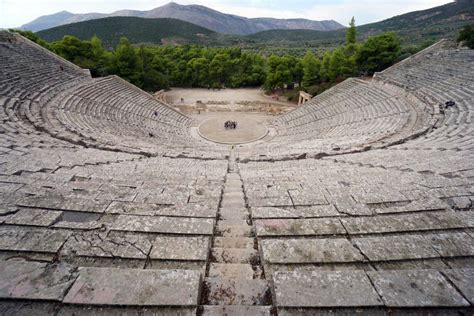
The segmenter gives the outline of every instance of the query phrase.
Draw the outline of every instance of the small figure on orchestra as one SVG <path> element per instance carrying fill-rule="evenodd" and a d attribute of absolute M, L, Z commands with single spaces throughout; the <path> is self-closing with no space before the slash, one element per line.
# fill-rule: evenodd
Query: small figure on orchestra
<path fill-rule="evenodd" d="M 454 101 L 450 100 L 446 102 L 445 103 L 445 108 L 452 107 L 456 105 L 456 103 Z"/>
<path fill-rule="evenodd" d="M 225 129 L 236 129 L 237 127 L 237 122 L 235 121 L 226 121 L 224 125 Z"/>

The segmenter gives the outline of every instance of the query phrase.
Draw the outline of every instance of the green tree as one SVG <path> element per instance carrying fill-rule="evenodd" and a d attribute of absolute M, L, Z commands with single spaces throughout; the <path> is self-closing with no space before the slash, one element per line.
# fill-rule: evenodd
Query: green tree
<path fill-rule="evenodd" d="M 302 63 L 300 58 L 296 58 L 295 56 L 287 55 L 283 57 L 287 58 L 286 59 L 286 62 L 291 72 L 291 78 L 289 82 L 287 83 L 297 83 L 301 86 L 304 74 Z"/>
<path fill-rule="evenodd" d="M 355 19 L 353 16 L 350 22 L 349 27 L 346 31 L 346 45 L 352 45 L 356 44 L 356 30 Z"/>
<path fill-rule="evenodd" d="M 457 40 L 459 42 L 464 42 L 464 44 L 468 47 L 472 49 L 474 49 L 474 24 L 466 24 L 460 32 L 458 37 Z"/>
<path fill-rule="evenodd" d="M 192 86 L 197 87 L 206 87 L 209 82 L 209 62 L 206 58 L 201 57 L 197 58 L 192 58 L 187 64 L 188 77 L 190 78 L 190 82 Z"/>
<path fill-rule="evenodd" d="M 320 77 L 321 66 L 321 62 L 319 61 L 311 50 L 308 50 L 302 60 L 303 72 L 303 87 L 309 87 L 315 85 L 320 82 L 321 76 Z"/>
<path fill-rule="evenodd" d="M 126 80 L 130 82 L 134 83 L 139 81 L 141 77 L 141 67 L 142 69 L 141 61 L 134 47 L 130 43 L 126 37 L 122 37 L 113 54 L 112 63 L 112 69 L 114 73 Z"/>
<path fill-rule="evenodd" d="M 209 75 L 211 80 L 210 84 L 214 87 L 222 87 L 228 83 L 231 70 L 231 63 L 230 56 L 225 53 L 217 53 L 209 64 Z"/>
<path fill-rule="evenodd" d="M 64 58 L 72 62 L 82 68 L 89 69 L 95 67 L 94 57 L 92 51 L 92 44 L 88 41 L 83 41 L 73 36 L 65 35 L 62 40 L 53 42 L 51 45 L 52 50 L 59 55 Z"/>
<path fill-rule="evenodd" d="M 322 81 L 329 81 L 330 77 L 330 70 L 331 54 L 329 51 L 325 51 L 325 52 L 323 55 L 321 65 L 320 76 Z"/>
<path fill-rule="evenodd" d="M 142 69 L 141 70 L 140 87 L 147 91 L 155 92 L 160 90 L 169 88 L 169 82 L 167 77 L 162 73 L 154 69 L 153 64 L 154 54 L 155 52 L 151 49 L 143 46 L 140 46 L 139 54 L 141 62 Z"/>
<path fill-rule="evenodd" d="M 358 49 L 356 59 L 357 65 L 360 70 L 368 74 L 372 74 L 375 72 L 380 71 L 393 64 L 394 61 L 397 60 L 401 50 L 401 45 L 400 40 L 396 34 L 392 32 L 388 32 L 375 36 L 369 37 L 367 41 Z"/>
<path fill-rule="evenodd" d="M 230 85 L 235 88 L 245 86 L 258 86 L 262 85 L 265 81 L 266 77 L 265 66 L 265 60 L 260 54 L 250 53 L 242 53 L 240 57 L 233 59 L 232 65 L 232 71 L 230 81 Z"/>
<path fill-rule="evenodd" d="M 291 70 L 288 64 L 288 58 L 282 57 L 272 54 L 267 61 L 267 73 L 266 80 L 264 86 L 267 91 L 272 91 L 276 89 L 284 90 L 284 85 L 290 83 L 292 79 L 292 75 Z"/>
<path fill-rule="evenodd" d="M 109 69 L 112 66 L 110 65 L 112 58 L 112 54 L 105 49 L 101 40 L 96 36 L 92 37 L 90 42 L 91 46 L 92 58 L 94 62 L 94 67 L 89 68 L 93 77 L 104 76 L 108 75 Z"/>

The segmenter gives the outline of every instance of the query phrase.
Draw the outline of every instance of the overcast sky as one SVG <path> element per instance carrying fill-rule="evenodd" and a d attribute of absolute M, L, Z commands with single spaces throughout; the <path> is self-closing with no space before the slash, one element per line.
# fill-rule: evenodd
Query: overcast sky
<path fill-rule="evenodd" d="M 179 0 L 174 1 L 181 4 L 201 4 L 222 12 L 249 17 L 301 18 L 305 18 L 317 20 L 328 20 L 333 19 L 346 26 L 352 16 L 355 16 L 357 25 L 379 21 L 393 16 L 412 11 L 425 9 L 451 2 L 444 0 L 393 0 L 389 1 L 381 0 L 243 0 L 209 0 L 205 1 L 197 0 Z M 166 4 L 170 0 L 0 0 L 0 28 L 17 27 L 29 22 L 40 16 L 54 13 L 65 10 L 74 13 L 86 13 L 91 12 L 110 13 L 114 11 L 124 9 L 147 10 Z"/>

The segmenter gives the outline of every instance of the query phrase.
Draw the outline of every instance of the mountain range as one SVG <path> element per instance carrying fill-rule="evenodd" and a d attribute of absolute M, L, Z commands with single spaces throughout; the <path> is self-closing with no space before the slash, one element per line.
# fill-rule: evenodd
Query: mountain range
<path fill-rule="evenodd" d="M 60 12 L 50 15 L 42 16 L 20 27 L 21 29 L 34 31 L 35 32 L 62 25 L 102 18 L 122 16 L 129 17 L 152 18 L 172 18 L 191 23 L 208 29 L 214 31 L 226 34 L 246 35 L 268 30 L 279 29 L 305 29 L 323 31 L 330 31 L 344 28 L 344 26 L 333 20 L 321 21 L 317 21 L 305 19 L 287 19 L 265 18 L 248 18 L 235 15 L 227 14 L 199 5 L 182 5 L 172 2 L 162 6 L 148 11 L 128 10 L 122 10 L 114 12 L 110 14 L 97 13 L 75 14 L 65 11 Z"/>
<path fill-rule="evenodd" d="M 175 19 L 163 18 L 156 19 L 118 16 L 85 21 L 60 26 L 37 32 L 38 36 L 48 41 L 60 40 L 64 35 L 73 35 L 83 40 L 87 40 L 96 35 L 100 37 L 108 48 L 114 47 L 118 43 L 120 36 L 125 36 L 134 44 L 144 43 L 151 44 L 196 44 L 212 46 L 237 46 L 250 50 L 265 52 L 283 52 L 300 54 L 309 49 L 329 49 L 345 43 L 345 29 L 322 31 L 302 29 L 283 29 L 269 30 L 247 35 L 236 35 L 224 34 L 187 22 Z M 413 45 L 419 46 L 428 44 L 443 38 L 455 38 L 461 27 L 474 20 L 474 4 L 472 0 L 457 1 L 425 10 L 412 12 L 390 18 L 379 22 L 357 26 L 358 40 L 363 40 L 371 35 L 387 31 L 395 31 L 401 38 L 404 46 Z"/>

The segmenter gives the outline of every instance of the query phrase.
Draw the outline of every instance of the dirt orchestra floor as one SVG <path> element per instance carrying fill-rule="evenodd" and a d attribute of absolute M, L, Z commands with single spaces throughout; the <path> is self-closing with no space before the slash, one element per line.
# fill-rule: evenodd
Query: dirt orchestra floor
<path fill-rule="evenodd" d="M 223 112 L 219 113 L 210 113 L 198 115 L 194 115 L 193 118 L 199 120 L 198 132 L 201 137 L 214 142 L 229 144 L 238 144 L 252 142 L 260 139 L 266 136 L 268 129 L 265 122 L 270 116 L 259 114 L 255 114 L 232 112 Z M 237 122 L 237 129 L 225 129 L 224 125 L 226 121 L 233 121 Z"/>

